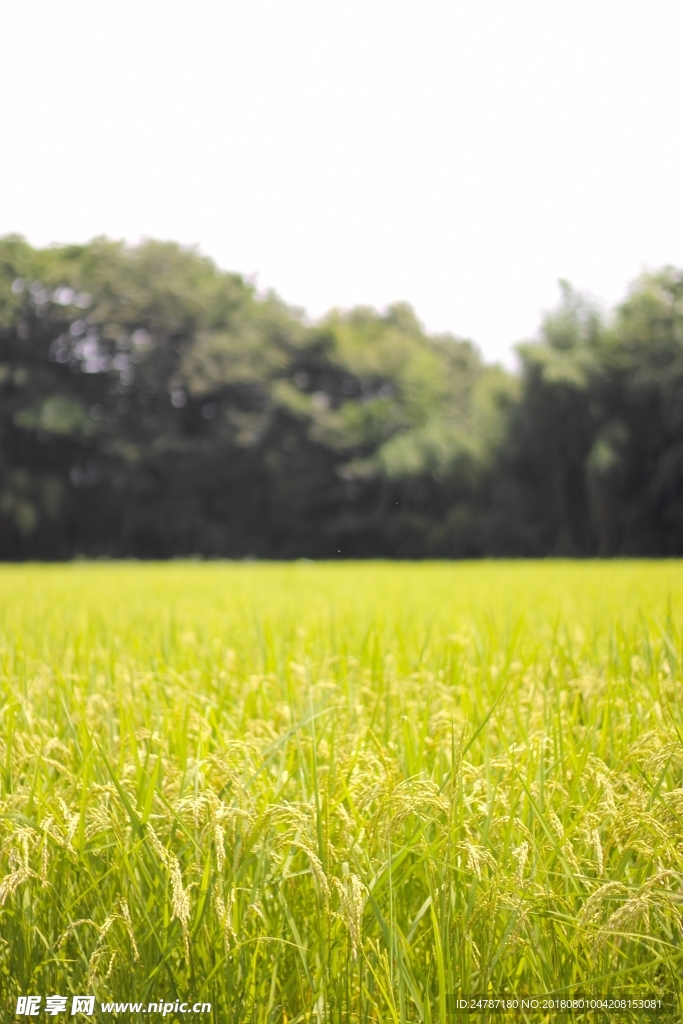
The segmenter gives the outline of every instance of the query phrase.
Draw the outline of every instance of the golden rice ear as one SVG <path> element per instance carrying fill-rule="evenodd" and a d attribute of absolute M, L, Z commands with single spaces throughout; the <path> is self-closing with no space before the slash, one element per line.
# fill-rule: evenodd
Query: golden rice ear
<path fill-rule="evenodd" d="M 168 863 L 172 892 L 172 918 L 179 920 L 182 926 L 183 940 L 186 960 L 189 960 L 190 951 L 189 946 L 189 923 L 191 912 L 189 893 L 184 887 L 181 869 L 177 857 L 171 855 Z"/>
<path fill-rule="evenodd" d="M 121 896 L 119 903 L 121 913 L 133 952 L 135 961 L 140 961 L 140 956 L 136 941 L 131 918 L 128 903 L 126 899 Z"/>
<path fill-rule="evenodd" d="M 214 825 L 214 840 L 216 852 L 216 863 L 218 873 L 222 875 L 225 861 L 225 832 L 219 821 L 216 821 Z"/>

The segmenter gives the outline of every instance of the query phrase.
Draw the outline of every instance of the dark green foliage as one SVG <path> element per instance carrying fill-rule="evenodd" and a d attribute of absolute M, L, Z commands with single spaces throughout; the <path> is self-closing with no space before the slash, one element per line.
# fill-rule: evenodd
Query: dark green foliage
<path fill-rule="evenodd" d="M 512 533 L 500 532 L 501 549 L 528 554 L 602 555 L 674 555 L 683 553 L 683 274 L 670 268 L 641 279 L 607 326 L 595 310 L 565 284 L 560 309 L 545 322 L 540 343 L 519 347 L 522 363 L 522 393 L 512 413 L 509 440 L 502 452 L 499 483 L 491 508 L 508 510 Z"/>
<path fill-rule="evenodd" d="M 333 314 L 314 327 L 272 295 L 261 297 L 240 276 L 219 271 L 210 260 L 172 243 L 148 242 L 133 248 L 99 238 L 88 245 L 35 250 L 18 237 L 0 240 L 0 558 L 9 559 L 89 556 L 368 557 L 480 556 L 486 554 L 674 554 L 683 551 L 683 280 L 673 270 L 642 280 L 609 325 L 566 285 L 560 309 L 546 320 L 540 342 L 519 347 L 523 368 L 518 378 L 483 363 L 474 345 L 451 336 L 427 336 L 409 306 L 395 305 L 382 315 L 368 308 Z"/>

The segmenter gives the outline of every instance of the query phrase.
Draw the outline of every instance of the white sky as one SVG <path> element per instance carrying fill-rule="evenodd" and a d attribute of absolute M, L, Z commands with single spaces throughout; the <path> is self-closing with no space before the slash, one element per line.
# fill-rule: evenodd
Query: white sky
<path fill-rule="evenodd" d="M 683 261 L 683 2 L 676 0 L 256 0 L 0 0 L 0 235 L 17 230 L 35 244 L 85 240 L 100 233 L 134 241 L 146 235 L 197 244 L 224 268 L 244 272 L 316 317 L 332 306 L 410 301 L 427 327 L 474 338 L 489 357 L 509 359 L 510 345 L 537 332 L 541 310 L 555 305 L 559 276 L 613 304 L 642 268 Z"/>

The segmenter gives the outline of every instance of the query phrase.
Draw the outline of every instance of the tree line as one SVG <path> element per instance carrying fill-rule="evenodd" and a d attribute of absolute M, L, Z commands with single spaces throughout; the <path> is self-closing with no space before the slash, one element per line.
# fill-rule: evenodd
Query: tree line
<path fill-rule="evenodd" d="M 85 245 L 35 249 L 17 235 L 0 239 L 0 556 L 1 560 L 178 556 L 282 558 L 683 555 L 683 273 L 671 268 L 641 277 L 609 316 L 564 283 L 560 304 L 546 317 L 536 340 L 518 346 L 518 373 L 485 363 L 474 343 L 449 335 L 427 334 L 408 305 L 335 311 L 315 325 L 272 293 L 264 296 L 238 274 L 224 272 L 195 250 L 152 240 L 134 247 L 102 238 Z"/>

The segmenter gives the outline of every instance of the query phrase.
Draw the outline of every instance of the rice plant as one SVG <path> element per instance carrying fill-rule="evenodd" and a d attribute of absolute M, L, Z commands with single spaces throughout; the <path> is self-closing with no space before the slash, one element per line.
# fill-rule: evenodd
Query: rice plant
<path fill-rule="evenodd" d="M 0 568 L 0 1012 L 10 1021 L 19 995 L 93 993 L 96 1019 L 118 1019 L 100 1008 L 109 1001 L 207 1001 L 211 1020 L 236 1024 L 282 1022 L 443 1022 L 455 1020 L 453 1000 L 464 995 L 659 996 L 668 1008 L 658 1019 L 679 1021 L 683 992 L 683 735 L 680 616 L 683 576 L 679 563 L 465 563 L 461 564 L 83 564 Z M 546 1020 L 531 1011 L 509 1019 Z M 604 1019 L 644 1019 L 625 1012 Z"/>

